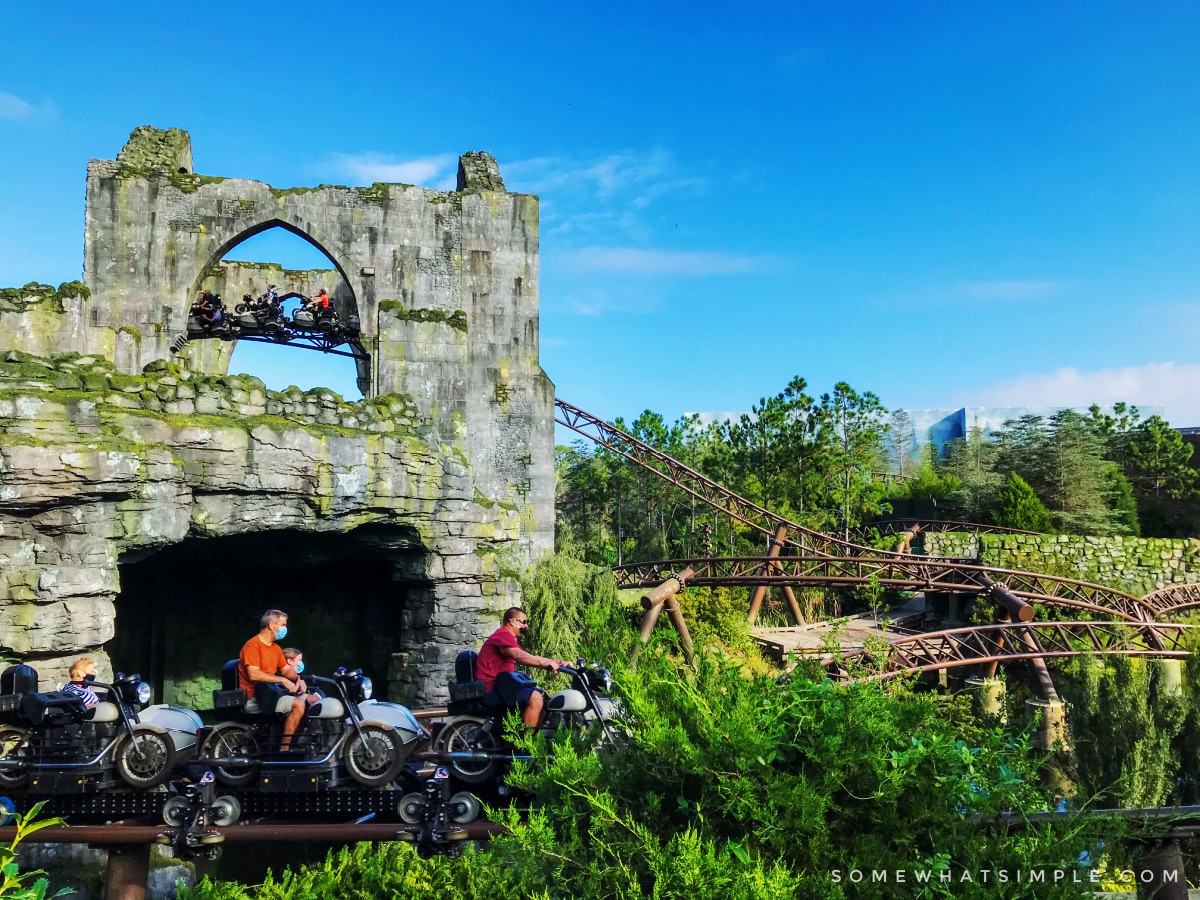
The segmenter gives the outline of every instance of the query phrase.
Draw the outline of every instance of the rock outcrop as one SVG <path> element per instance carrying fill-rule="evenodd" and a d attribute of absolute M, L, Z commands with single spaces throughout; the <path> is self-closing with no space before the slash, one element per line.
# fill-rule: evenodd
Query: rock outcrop
<path fill-rule="evenodd" d="M 86 652 L 108 673 L 104 645 L 114 637 L 115 601 L 121 590 L 120 561 L 187 539 L 261 531 L 344 532 L 369 524 L 419 535 L 420 553 L 409 557 L 410 596 L 391 662 L 392 696 L 419 702 L 441 699 L 454 653 L 491 628 L 489 610 L 506 606 L 516 592 L 511 563 L 522 531 L 521 513 L 513 504 L 488 500 L 473 481 L 470 459 L 459 449 L 439 446 L 408 396 L 391 395 L 350 403 L 329 390 L 270 392 L 253 376 L 203 376 L 164 362 L 151 363 L 140 377 L 120 374 L 105 360 L 68 353 L 46 360 L 11 351 L 0 356 L 0 610 L 0 644 L 37 666 L 47 680 L 62 680 L 70 660 Z"/>

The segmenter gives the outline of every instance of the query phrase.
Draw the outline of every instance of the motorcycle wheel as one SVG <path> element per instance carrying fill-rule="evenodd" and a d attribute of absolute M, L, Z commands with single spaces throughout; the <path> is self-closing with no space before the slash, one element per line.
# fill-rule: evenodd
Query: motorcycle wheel
<path fill-rule="evenodd" d="M 249 757 L 252 761 L 249 765 L 239 766 L 213 766 L 214 775 L 219 782 L 230 787 L 243 787 L 253 782 L 257 774 L 259 749 L 251 727 L 240 723 L 225 723 L 215 727 L 206 740 L 200 751 L 203 758 Z"/>
<path fill-rule="evenodd" d="M 464 791 L 456 793 L 449 798 L 450 820 L 456 824 L 465 824 L 473 821 L 479 817 L 482 808 L 479 800 L 472 794 Z"/>
<path fill-rule="evenodd" d="M 441 750 L 448 752 L 475 752 L 496 753 L 500 751 L 500 742 L 492 732 L 483 730 L 488 720 L 464 717 L 446 726 L 440 737 Z M 485 782 L 493 778 L 499 769 L 500 762 L 494 759 L 477 761 L 473 760 L 449 760 L 449 767 L 460 780 L 466 783 L 478 783 Z"/>
<path fill-rule="evenodd" d="M 28 742 L 29 734 L 23 729 L 11 726 L 0 727 L 0 759 L 28 761 L 30 749 Z M 18 768 L 0 767 L 0 789 L 12 790 L 25 788 L 31 773 L 23 767 Z"/>
<path fill-rule="evenodd" d="M 419 793 L 411 793 L 403 796 L 398 803 L 397 812 L 401 820 L 407 824 L 418 825 L 423 822 L 427 801 L 426 795 Z"/>
<path fill-rule="evenodd" d="M 121 742 L 115 753 L 114 763 L 119 776 L 130 786 L 141 789 L 153 787 L 163 783 L 170 775 L 176 760 L 176 752 L 169 737 L 156 731 L 135 726 L 131 735 Z"/>
<path fill-rule="evenodd" d="M 227 795 L 217 796 L 214 802 L 209 808 L 208 815 L 209 821 L 213 826 L 224 827 L 232 825 L 238 821 L 242 811 L 239 801 L 234 797 Z"/>
<path fill-rule="evenodd" d="M 246 303 L 240 303 L 235 306 L 235 312 L 239 314 L 248 312 L 250 308 Z"/>
<path fill-rule="evenodd" d="M 181 827 L 187 819 L 187 815 L 190 809 L 190 803 L 186 797 L 176 796 L 168 800 L 164 805 L 162 811 L 162 817 L 165 824 L 172 827 Z"/>
<path fill-rule="evenodd" d="M 399 739 L 394 732 L 372 725 L 361 725 L 361 737 L 357 733 L 351 736 L 343 753 L 343 760 L 349 773 L 354 780 L 367 787 L 383 787 L 394 781 L 403 767 L 405 756 Z"/>

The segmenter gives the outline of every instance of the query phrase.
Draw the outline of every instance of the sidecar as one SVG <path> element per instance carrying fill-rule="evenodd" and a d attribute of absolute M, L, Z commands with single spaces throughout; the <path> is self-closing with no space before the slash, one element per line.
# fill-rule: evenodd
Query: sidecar
<path fill-rule="evenodd" d="M 195 755 L 201 722 L 195 711 L 161 705 L 147 707 L 151 688 L 136 675 L 120 675 L 110 684 L 91 682 L 100 702 L 89 709 L 78 695 L 62 691 L 39 691 L 37 671 L 24 665 L 11 667 L 0 675 L 0 787 L 10 790 L 32 790 L 42 793 L 78 793 L 120 784 L 141 789 L 154 787 L 168 780 L 177 767 Z"/>

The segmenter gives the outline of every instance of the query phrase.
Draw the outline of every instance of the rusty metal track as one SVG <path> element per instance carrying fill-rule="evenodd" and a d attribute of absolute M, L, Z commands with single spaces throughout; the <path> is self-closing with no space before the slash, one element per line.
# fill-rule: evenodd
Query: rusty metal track
<path fill-rule="evenodd" d="M 737 520 L 768 535 L 775 535 L 780 525 L 784 526 L 790 535 L 783 542 L 818 555 L 849 556 L 864 554 L 872 555 L 878 552 L 813 530 L 786 519 L 738 495 L 686 465 L 640 441 L 592 414 L 556 398 L 556 421 L 657 475 L 670 483 Z"/>
<path fill-rule="evenodd" d="M 1152 608 L 1157 616 L 1171 615 L 1195 608 L 1200 607 L 1200 584 L 1195 583 L 1168 586 L 1149 593 L 1142 598 L 1143 602 Z"/>
<path fill-rule="evenodd" d="M 983 593 L 1002 586 L 1024 601 L 1112 616 L 1118 621 L 1103 623 L 1037 623 L 984 626 L 940 633 L 941 650 L 926 642 L 931 635 L 915 636 L 897 645 L 893 674 L 979 662 L 1075 655 L 1082 652 L 1122 653 L 1127 655 L 1182 656 L 1180 627 L 1156 622 L 1160 616 L 1200 606 L 1200 585 L 1180 585 L 1154 592 L 1143 598 L 1097 584 L 1031 572 L 986 568 L 961 560 L 934 558 L 872 549 L 809 529 L 763 508 L 595 416 L 556 398 L 556 421 L 625 458 L 737 520 L 768 535 L 786 548 L 780 556 L 646 562 L 613 569 L 619 587 L 652 587 L 690 566 L 696 571 L 689 581 L 692 585 L 802 586 L 825 587 L 877 584 L 908 590 Z M 885 527 L 911 532 L 918 523 L 924 531 L 972 530 L 978 533 L 1022 533 L 997 526 L 894 520 Z M 1120 640 L 1101 641 L 1101 627 L 1124 629 Z M 1025 627 L 1020 640 L 1000 640 L 1006 628 Z"/>
<path fill-rule="evenodd" d="M 1070 657 L 1086 654 L 1186 658 L 1192 654 L 1185 644 L 1186 635 L 1200 626 L 1158 623 L 1092 622 L 1034 622 L 993 624 L 913 635 L 891 641 L 884 659 L 877 658 L 873 661 L 879 668 L 864 675 L 862 680 L 875 680 L 906 674 L 983 663 Z"/>
<path fill-rule="evenodd" d="M 857 538 L 865 537 L 874 529 L 883 537 L 902 533 L 916 526 L 924 533 L 962 532 L 976 534 L 1035 534 L 1035 532 L 995 525 L 945 520 L 934 520 L 914 518 L 901 518 L 872 522 L 851 531 L 851 535 Z"/>
<path fill-rule="evenodd" d="M 612 569 L 619 588 L 653 587 L 689 565 L 695 572 L 687 581 L 692 586 L 749 585 L 820 587 L 849 587 L 873 583 L 904 590 L 984 593 L 998 581 L 1018 596 L 1036 604 L 1072 608 L 1115 617 L 1132 622 L 1153 621 L 1155 609 L 1135 596 L 1099 585 L 1048 575 L 983 567 L 959 561 L 910 556 L 832 558 L 821 556 L 783 556 L 775 557 L 741 557 L 643 562 Z"/>

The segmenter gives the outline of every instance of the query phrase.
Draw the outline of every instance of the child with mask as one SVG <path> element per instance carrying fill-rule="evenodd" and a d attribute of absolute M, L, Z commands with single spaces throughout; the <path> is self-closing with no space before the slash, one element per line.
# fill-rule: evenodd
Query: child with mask
<path fill-rule="evenodd" d="M 299 675 L 304 671 L 303 651 L 293 647 L 283 648 L 283 655 L 288 665 Z M 319 691 L 313 688 L 309 688 L 306 698 L 309 708 L 307 712 L 311 717 L 318 714 L 320 710 L 319 704 L 324 695 Z"/>
<path fill-rule="evenodd" d="M 70 680 L 62 688 L 63 692 L 71 694 L 80 698 L 87 709 L 94 709 L 99 703 L 99 697 L 90 686 L 95 677 L 96 669 L 94 661 L 88 658 L 81 658 L 71 665 L 70 672 Z"/>

